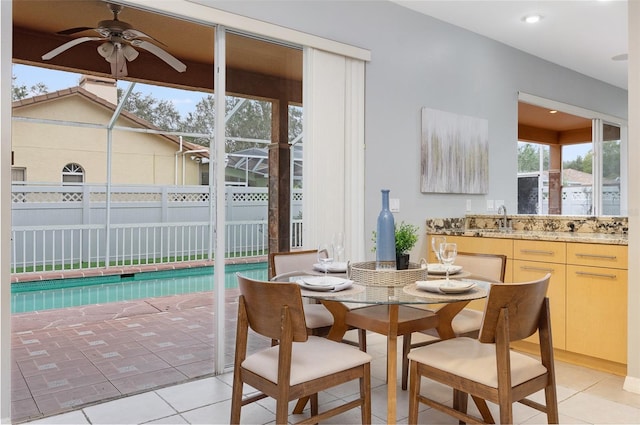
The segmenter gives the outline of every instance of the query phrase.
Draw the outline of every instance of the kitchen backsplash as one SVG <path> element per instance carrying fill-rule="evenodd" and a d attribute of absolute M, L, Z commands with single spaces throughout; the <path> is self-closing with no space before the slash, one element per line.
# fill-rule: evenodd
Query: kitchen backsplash
<path fill-rule="evenodd" d="M 624 217 L 598 217 L 576 216 L 550 216 L 528 215 L 512 215 L 507 217 L 513 231 L 535 231 L 615 234 L 628 234 L 628 219 Z M 467 215 L 459 218 L 435 218 L 426 220 L 426 232 L 451 231 L 486 230 L 499 229 L 503 215 Z"/>

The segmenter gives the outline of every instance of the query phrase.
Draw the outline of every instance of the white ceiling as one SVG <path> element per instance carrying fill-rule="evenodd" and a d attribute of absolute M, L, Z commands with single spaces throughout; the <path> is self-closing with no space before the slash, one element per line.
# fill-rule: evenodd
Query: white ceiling
<path fill-rule="evenodd" d="M 621 88 L 627 89 L 627 60 L 617 61 L 611 60 L 614 56 L 627 53 L 627 0 L 547 0 L 543 1 L 505 0 L 500 1 L 468 0 L 391 0 L 400 5 L 485 36 L 549 61 Z M 542 15 L 543 19 L 538 24 L 527 24 L 522 21 L 523 16 L 534 13 Z"/>

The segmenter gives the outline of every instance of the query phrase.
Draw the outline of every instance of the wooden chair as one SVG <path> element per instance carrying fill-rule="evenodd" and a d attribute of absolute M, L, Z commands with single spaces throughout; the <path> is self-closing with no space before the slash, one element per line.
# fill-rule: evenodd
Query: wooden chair
<path fill-rule="evenodd" d="M 504 282 L 507 259 L 505 255 L 472 253 L 458 252 L 456 259 L 455 264 L 462 266 L 464 270 L 472 273 L 472 278 L 489 281 L 495 283 L 500 283 Z M 480 329 L 483 314 L 481 310 L 469 308 L 465 308 L 452 320 L 452 328 L 457 336 L 467 336 L 477 338 Z"/>
<path fill-rule="evenodd" d="M 513 424 L 513 402 L 519 402 L 546 413 L 548 423 L 558 423 L 558 413 L 549 307 L 549 301 L 546 294 L 551 274 L 533 282 L 494 285 L 490 288 L 479 338 L 458 337 L 437 342 L 410 352 L 409 424 L 417 424 L 419 403 L 423 403 L 467 423 L 495 423 L 485 401 L 498 404 L 500 413 L 500 424 Z M 453 388 L 454 394 L 452 408 L 420 393 L 422 376 Z M 510 343 L 532 336 L 537 330 L 539 334 L 539 359 L 510 350 Z M 479 418 L 467 414 L 467 395 L 471 395 L 483 417 Z M 543 389 L 546 397 L 544 406 L 525 397 Z"/>
<path fill-rule="evenodd" d="M 303 421 L 312 424 L 360 406 L 362 423 L 371 424 L 370 355 L 348 345 L 307 334 L 303 305 L 299 285 L 292 283 L 277 283 L 258 281 L 238 275 L 240 293 L 238 311 L 235 358 L 230 423 L 239 424 L 242 406 L 270 396 L 276 400 L 276 424 L 288 424 L 288 402 L 307 396 L 311 399 L 311 417 Z M 358 398 L 321 413 L 318 409 L 318 392 L 357 379 L 359 380 L 360 394 Z M 277 345 L 247 356 L 247 341 L 249 328 L 258 334 L 277 341 Z M 243 387 L 246 383 L 260 392 L 243 399 Z"/>
<path fill-rule="evenodd" d="M 269 269 L 273 277 L 300 272 L 307 272 L 313 269 L 313 265 L 317 262 L 317 250 L 304 250 L 275 253 L 269 253 Z M 334 322 L 333 316 L 322 304 L 316 303 L 305 303 L 304 308 L 306 323 L 310 334 L 321 336 L 326 336 Z"/>
<path fill-rule="evenodd" d="M 496 283 L 504 281 L 507 257 L 499 254 L 487 254 L 458 252 L 456 259 L 455 264 L 462 266 L 463 270 L 473 273 L 471 277 Z M 482 311 L 470 308 L 464 308 L 454 317 L 451 323 L 454 333 L 458 336 L 466 336 L 477 338 L 481 325 L 483 315 Z M 411 349 L 421 347 L 436 342 L 440 340 L 434 329 L 423 332 L 429 336 L 429 340 L 413 343 L 411 334 L 405 336 L 406 340 L 403 341 L 402 376 L 402 389 L 407 390 L 409 362 L 407 355 Z"/>

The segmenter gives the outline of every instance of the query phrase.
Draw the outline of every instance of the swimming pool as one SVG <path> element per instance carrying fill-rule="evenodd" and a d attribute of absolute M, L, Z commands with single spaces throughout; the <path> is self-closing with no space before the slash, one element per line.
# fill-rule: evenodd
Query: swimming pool
<path fill-rule="evenodd" d="M 139 273 L 128 275 L 120 275 L 28 282 L 11 285 L 11 313 L 18 313 L 121 301 L 207 291 L 213 290 L 213 267 L 199 267 L 188 269 Z M 267 280 L 267 263 L 258 263 L 229 265 L 225 266 L 225 288 L 235 288 L 237 284 L 236 273 L 240 272 L 249 278 Z"/>

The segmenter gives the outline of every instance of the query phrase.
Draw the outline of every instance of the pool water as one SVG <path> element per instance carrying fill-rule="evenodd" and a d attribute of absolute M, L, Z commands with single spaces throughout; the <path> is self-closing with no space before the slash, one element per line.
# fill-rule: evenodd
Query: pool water
<path fill-rule="evenodd" d="M 105 303 L 207 291 L 213 290 L 214 279 L 213 267 L 200 267 L 198 268 L 108 276 L 40 281 L 11 284 L 11 313 L 19 313 Z M 236 273 L 240 272 L 247 277 L 263 280 L 267 280 L 267 263 L 229 265 L 225 267 L 225 288 L 237 288 Z"/>

